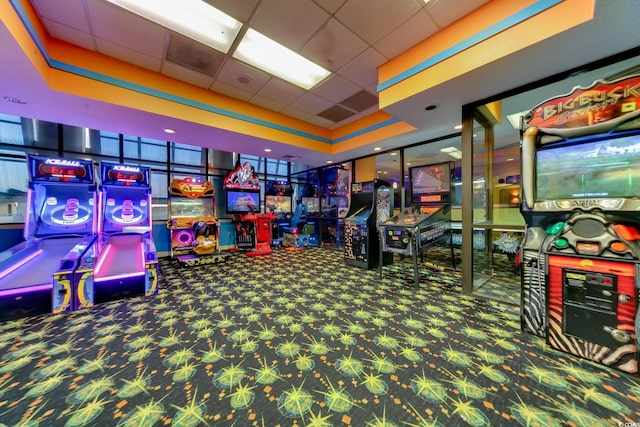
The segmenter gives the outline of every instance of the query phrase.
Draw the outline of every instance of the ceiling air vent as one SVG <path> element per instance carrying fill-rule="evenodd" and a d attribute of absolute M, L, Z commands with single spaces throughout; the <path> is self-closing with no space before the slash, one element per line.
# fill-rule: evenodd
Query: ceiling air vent
<path fill-rule="evenodd" d="M 355 112 L 345 108 L 339 105 L 335 105 L 318 114 L 318 116 L 337 123 L 350 117 L 356 114 Z"/>
<path fill-rule="evenodd" d="M 169 43 L 166 56 L 166 60 L 175 64 L 182 66 L 209 76 L 213 76 L 221 65 L 224 58 L 224 54 L 189 39 L 172 34 Z"/>
<path fill-rule="evenodd" d="M 361 91 L 342 101 L 339 104 L 357 112 L 361 112 L 371 107 L 378 105 L 378 97 L 364 90 Z"/>

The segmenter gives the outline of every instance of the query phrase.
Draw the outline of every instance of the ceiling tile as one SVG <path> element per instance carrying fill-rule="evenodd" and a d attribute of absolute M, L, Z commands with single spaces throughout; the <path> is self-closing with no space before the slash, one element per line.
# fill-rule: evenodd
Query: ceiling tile
<path fill-rule="evenodd" d="M 43 19 L 43 23 L 47 29 L 50 36 L 84 48 L 90 50 L 95 50 L 94 40 L 91 34 L 73 28 L 48 19 Z"/>
<path fill-rule="evenodd" d="M 215 81 L 211 87 L 212 91 L 237 99 L 244 101 L 248 101 L 254 95 L 250 92 L 218 81 Z"/>
<path fill-rule="evenodd" d="M 314 0 L 318 5 L 331 14 L 335 13 L 335 12 L 347 2 L 347 0 Z"/>
<path fill-rule="evenodd" d="M 399 26 L 420 10 L 420 4 L 414 0 L 394 0 L 392 6 L 388 0 L 350 0 L 335 14 L 336 18 L 346 25 L 349 29 L 371 45 L 380 40 L 384 36 Z"/>
<path fill-rule="evenodd" d="M 304 56 L 331 71 L 339 69 L 367 48 L 365 43 L 346 27 L 333 18 L 298 52 Z"/>
<path fill-rule="evenodd" d="M 392 59 L 429 37 L 436 33 L 439 29 L 437 25 L 428 13 L 424 9 L 414 15 L 400 27 L 394 30 L 376 43 L 374 47 L 388 59 Z"/>
<path fill-rule="evenodd" d="M 154 71 L 159 72 L 161 68 L 161 60 L 127 48 L 107 40 L 96 38 L 96 46 L 98 51 L 103 54 L 120 60 L 126 62 Z"/>
<path fill-rule="evenodd" d="M 50 0 L 31 0 L 32 4 L 40 16 L 78 30 L 85 32 L 90 32 L 90 28 L 83 5 L 83 0 L 56 0 L 55 2 Z"/>
<path fill-rule="evenodd" d="M 250 103 L 254 104 L 261 107 L 268 109 L 272 111 L 278 112 L 283 109 L 286 105 L 268 98 L 263 97 L 259 95 L 255 95 L 250 99 Z"/>
<path fill-rule="evenodd" d="M 168 61 L 181 66 L 211 77 L 216 75 L 225 58 L 224 54 L 216 50 L 187 38 L 175 34 L 171 34 L 165 58 Z"/>
<path fill-rule="evenodd" d="M 290 104 L 290 106 L 306 113 L 309 115 L 315 115 L 320 112 L 328 108 L 333 105 L 333 103 L 325 99 L 315 95 L 311 93 L 307 93 L 301 97 L 294 102 Z"/>
<path fill-rule="evenodd" d="M 188 68 L 186 68 L 168 61 L 165 61 L 162 65 L 161 73 L 170 77 L 204 88 L 208 88 L 212 85 L 214 78 Z"/>
<path fill-rule="evenodd" d="M 256 93 L 268 82 L 271 77 L 270 75 L 233 58 L 228 58 L 220 70 L 217 76 L 218 80 L 230 85 L 234 86 L 252 93 Z"/>
<path fill-rule="evenodd" d="M 297 50 L 312 37 L 326 22 L 330 18 L 329 14 L 310 1 L 290 0 L 270 0 L 261 2 L 249 23 L 252 28 L 292 50 Z"/>
<path fill-rule="evenodd" d="M 336 123 L 332 121 L 319 116 L 313 116 L 311 117 L 310 117 L 306 120 L 307 122 L 324 128 L 328 128 L 331 126 L 335 125 Z"/>
<path fill-rule="evenodd" d="M 332 74 L 332 75 L 312 90 L 314 94 L 329 100 L 335 103 L 339 102 L 347 96 L 357 93 L 361 88 L 351 82 L 336 74 Z"/>
<path fill-rule="evenodd" d="M 488 2 L 490 0 L 433 0 L 426 4 L 425 10 L 441 28 L 443 28 L 458 20 Z"/>
<path fill-rule="evenodd" d="M 281 110 L 282 113 L 294 118 L 296 118 L 300 120 L 307 121 L 311 116 L 307 113 L 290 106 L 288 106 Z"/>
<path fill-rule="evenodd" d="M 159 59 L 163 58 L 165 38 L 167 31 L 158 25 L 117 7 L 98 1 L 87 1 L 91 25 L 95 36 L 119 45 L 141 52 Z"/>
<path fill-rule="evenodd" d="M 288 105 L 305 94 L 306 90 L 277 78 L 271 78 L 258 93 L 260 96 L 274 100 Z"/>
<path fill-rule="evenodd" d="M 252 14 L 253 14 L 256 7 L 260 0 L 240 0 L 242 1 L 234 0 L 203 0 L 207 3 L 240 21 L 246 23 Z"/>
<path fill-rule="evenodd" d="M 386 58 L 374 49 L 373 48 L 369 48 L 346 65 L 339 70 L 338 74 L 361 86 L 365 86 L 378 81 L 378 67 L 386 62 Z"/>

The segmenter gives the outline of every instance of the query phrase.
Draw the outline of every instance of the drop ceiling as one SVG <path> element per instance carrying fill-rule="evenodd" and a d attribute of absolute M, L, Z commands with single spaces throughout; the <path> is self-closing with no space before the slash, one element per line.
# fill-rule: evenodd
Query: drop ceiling
<path fill-rule="evenodd" d="M 30 0 L 39 19 L 51 37 L 244 102 L 327 129 L 335 130 L 378 111 L 378 67 L 492 0 L 353 0 L 206 0 L 210 4 L 331 71 L 331 76 L 311 90 L 304 90 L 241 62 L 101 0 Z M 373 152 L 374 145 L 389 149 L 449 134 L 460 121 L 460 106 L 608 55 L 640 45 L 640 33 L 634 29 L 640 20 L 640 13 L 635 0 L 597 0 L 595 19 L 550 39 L 425 92 L 417 94 L 387 109 L 394 117 L 415 127 L 416 131 L 343 152 L 337 156 L 248 136 L 208 126 L 84 98 L 61 94 L 50 89 L 34 69 L 27 54 L 21 50 L 4 24 L 0 26 L 0 54 L 5 64 L 1 72 L 0 95 L 25 99 L 25 106 L 0 101 L 0 112 L 153 138 L 167 139 L 159 129 L 176 127 L 180 131 L 171 138 L 178 142 L 264 156 L 264 148 L 272 148 L 271 157 L 294 156 L 301 163 L 320 166 L 328 160 L 341 161 Z M 542 99 L 524 101 L 506 114 L 528 108 Z M 429 113 L 423 108 L 431 103 L 439 106 Z M 67 115 L 62 117 L 61 104 L 66 107 Z"/>

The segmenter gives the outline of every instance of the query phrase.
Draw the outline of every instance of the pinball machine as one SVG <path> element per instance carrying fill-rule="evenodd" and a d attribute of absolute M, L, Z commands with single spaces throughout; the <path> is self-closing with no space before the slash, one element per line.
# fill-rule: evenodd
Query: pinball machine
<path fill-rule="evenodd" d="M 413 264 L 414 285 L 419 287 L 418 262 L 417 257 L 428 249 L 439 243 L 448 239 L 450 243 L 452 265 L 455 270 L 455 260 L 452 243 L 450 238 L 451 222 L 451 188 L 453 164 L 449 162 L 430 165 L 410 167 L 411 199 L 413 206 L 404 210 L 397 215 L 379 224 L 380 248 L 380 257 L 385 252 L 411 256 Z M 382 261 L 379 268 L 382 275 Z"/>
<path fill-rule="evenodd" d="M 545 338 L 551 347 L 632 374 L 638 374 L 638 302 L 640 295 L 639 267 L 640 263 L 640 85 L 640 75 L 612 81 L 597 81 L 587 88 L 577 87 L 571 93 L 550 99 L 536 106 L 523 118 L 521 147 L 522 163 L 522 196 L 521 211 L 526 223 L 526 234 L 520 250 L 522 301 L 522 327 L 524 331 Z"/>

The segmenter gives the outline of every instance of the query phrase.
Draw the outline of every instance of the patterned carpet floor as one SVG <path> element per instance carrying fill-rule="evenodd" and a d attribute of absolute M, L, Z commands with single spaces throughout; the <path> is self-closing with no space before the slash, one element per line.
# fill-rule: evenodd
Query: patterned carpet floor
<path fill-rule="evenodd" d="M 460 295 L 459 273 L 424 269 L 418 290 L 413 285 L 413 277 L 401 266 L 387 267 L 381 279 L 377 270 L 366 271 L 345 265 L 339 250 L 313 248 L 299 252 L 281 250 L 258 258 L 235 254 L 224 263 L 187 268 L 167 259 L 161 262 L 160 295 L 106 303 L 90 310 L 0 323 L 0 426 L 364 426 L 373 427 L 428 426 L 614 426 L 640 422 L 640 379 L 548 348 L 543 339 L 520 333 L 519 313 L 510 306 Z"/>

